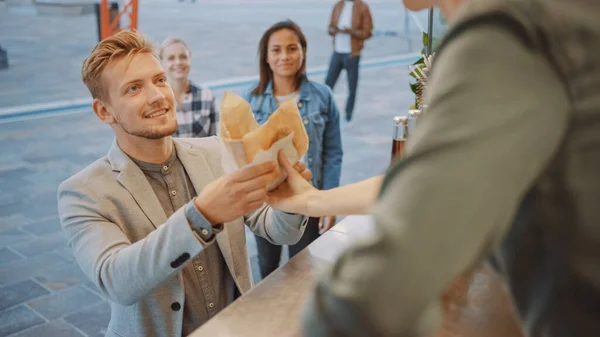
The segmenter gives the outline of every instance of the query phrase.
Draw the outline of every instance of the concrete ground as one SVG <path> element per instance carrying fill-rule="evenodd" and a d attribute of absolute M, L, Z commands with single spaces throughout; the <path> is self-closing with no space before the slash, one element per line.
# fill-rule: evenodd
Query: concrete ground
<path fill-rule="evenodd" d="M 0 231 L 0 336 L 103 336 L 110 314 L 109 306 L 81 272 L 68 248 L 57 218 L 56 193 L 59 183 L 106 153 L 112 140 L 112 132 L 88 110 L 76 113 L 14 122 L 0 122 Z M 156 40 L 176 35 L 187 39 L 193 50 L 193 80 L 204 82 L 256 74 L 256 45 L 262 31 L 274 21 L 290 17 L 302 26 L 309 40 L 308 67 L 326 66 L 331 50 L 330 38 L 326 35 L 326 24 L 333 1 L 300 0 L 278 1 L 198 1 L 194 4 L 153 0 L 144 0 L 140 13 L 140 29 Z M 89 96 L 79 79 L 80 63 L 96 42 L 95 20 L 93 16 L 67 18 L 41 17 L 32 14 L 32 7 L 10 8 L 0 14 L 0 45 L 9 51 L 11 68 L 0 72 L 0 108 Z M 384 172 L 389 164 L 393 116 L 405 114 L 413 98 L 408 86 L 407 67 L 395 65 L 382 68 L 364 69 L 361 73 L 354 121 L 342 130 L 344 151 L 342 184 L 357 181 Z M 376 29 L 398 31 L 398 36 L 377 36 L 368 41 L 362 60 L 414 52 L 420 50 L 420 37 L 414 21 L 408 21 L 409 30 L 405 31 L 404 12 L 399 0 L 371 1 Z M 345 79 L 342 75 L 335 90 L 336 101 L 343 112 L 346 96 Z M 250 235 L 249 248 L 252 265 L 256 269 L 256 248 Z M 324 76 L 315 76 L 312 80 L 322 82 Z"/>

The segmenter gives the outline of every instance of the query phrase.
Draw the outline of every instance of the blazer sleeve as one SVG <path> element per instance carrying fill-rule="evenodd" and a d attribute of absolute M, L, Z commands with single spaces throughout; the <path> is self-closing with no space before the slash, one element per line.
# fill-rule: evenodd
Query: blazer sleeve
<path fill-rule="evenodd" d="M 62 228 L 68 239 L 68 243 L 80 267 L 86 275 L 109 300 L 126 306 L 134 304 L 179 272 L 191 258 L 201 252 L 204 246 L 214 241 L 214 235 L 208 243 L 203 242 L 190 226 L 184 212 L 185 207 L 180 208 L 164 223 L 142 240 L 132 243 L 120 227 L 109 219 L 114 205 L 105 198 L 99 198 L 88 188 L 78 180 L 71 178 L 60 185 L 58 192 L 58 209 Z"/>

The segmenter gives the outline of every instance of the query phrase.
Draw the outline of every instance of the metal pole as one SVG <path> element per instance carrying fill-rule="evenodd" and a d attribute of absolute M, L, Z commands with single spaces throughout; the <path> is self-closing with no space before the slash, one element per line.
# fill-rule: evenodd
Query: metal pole
<path fill-rule="evenodd" d="M 131 0 L 130 2 L 131 6 L 130 17 L 130 29 L 135 30 L 137 30 L 138 22 L 138 0 Z"/>
<path fill-rule="evenodd" d="M 428 32 L 427 30 L 428 37 L 427 52 L 427 56 L 431 55 L 433 46 L 432 47 L 433 41 L 433 25 L 434 9 L 432 6 L 429 10 L 428 27 Z"/>
<path fill-rule="evenodd" d="M 110 29 L 111 23 L 108 0 L 101 0 L 100 5 L 100 11 L 101 33 L 101 40 L 103 40 L 112 35 L 111 28 Z"/>

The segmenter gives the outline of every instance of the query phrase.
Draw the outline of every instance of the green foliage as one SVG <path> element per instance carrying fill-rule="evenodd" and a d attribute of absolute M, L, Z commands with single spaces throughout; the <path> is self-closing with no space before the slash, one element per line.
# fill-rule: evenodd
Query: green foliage
<path fill-rule="evenodd" d="M 416 107 L 418 104 L 417 99 L 418 93 L 420 89 L 421 84 L 417 82 L 415 83 L 410 83 L 409 81 L 409 85 L 411 90 L 415 95 L 415 102 L 414 106 Z M 425 50 L 429 41 L 428 33 L 424 32 L 423 31 L 422 40 L 423 46 L 422 54 L 424 55 L 426 54 Z M 424 67 L 425 63 L 424 64 L 424 59 L 422 56 L 421 58 L 414 62 L 412 65 L 419 68 Z M 412 77 L 416 79 L 416 77 L 411 70 L 408 74 Z"/>
<path fill-rule="evenodd" d="M 423 32 L 422 39 L 422 43 L 425 49 L 426 48 L 427 48 L 429 41 L 429 34 L 428 36 L 427 32 Z"/>
<path fill-rule="evenodd" d="M 420 84 L 418 83 L 409 83 L 410 88 L 412 92 L 416 95 L 418 93 L 418 89 Z"/>

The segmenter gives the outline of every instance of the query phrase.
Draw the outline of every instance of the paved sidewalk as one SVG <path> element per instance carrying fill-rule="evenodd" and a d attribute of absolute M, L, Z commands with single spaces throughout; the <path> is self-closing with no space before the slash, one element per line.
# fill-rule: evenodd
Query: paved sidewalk
<path fill-rule="evenodd" d="M 269 0 L 207 1 L 199 0 L 195 3 L 158 0 L 140 0 L 139 21 L 138 29 L 156 41 L 161 41 L 168 37 L 177 36 L 188 40 L 193 56 L 192 79 L 198 82 L 206 82 L 234 77 L 254 75 L 258 73 L 256 50 L 262 32 L 273 23 L 288 18 L 295 20 L 303 29 L 309 42 L 307 63 L 309 67 L 327 66 L 332 49 L 331 40 L 326 31 L 333 0 L 289 0 L 275 1 Z M 12 7 L 0 14 L 0 45 L 8 51 L 10 69 L 0 71 L 0 108 L 86 97 L 90 96 L 80 79 L 81 63 L 97 42 L 96 15 L 65 17 L 36 16 L 34 7 Z M 418 27 L 410 16 L 406 15 L 400 0 L 381 0 L 370 2 L 376 30 L 397 32 L 399 36 L 376 36 L 367 41 L 365 50 L 362 56 L 363 60 L 420 51 L 421 41 Z"/>
<path fill-rule="evenodd" d="M 97 119 L 91 111 L 80 113 L 0 124 L 0 221 L 0 336 L 42 336 L 46 337 L 103 336 L 110 316 L 110 308 L 77 266 L 60 229 L 56 206 L 56 191 L 60 182 L 107 153 L 112 140 L 112 131 Z M 193 48 L 194 66 L 193 78 L 201 82 L 256 74 L 255 47 L 262 31 L 275 20 L 291 17 L 301 24 L 309 39 L 309 67 L 325 66 L 331 51 L 330 41 L 324 32 L 332 0 L 252 0 L 205 1 L 199 0 L 196 4 L 145 0 L 140 12 L 140 28 L 157 40 L 173 35 L 188 39 Z M 21 8 L 20 12 L 0 13 L 0 44 L 10 52 L 11 69 L 0 72 L 0 107 L 76 98 L 89 96 L 79 79 L 80 63 L 95 42 L 95 22 L 92 16 L 69 18 L 38 17 L 27 14 L 28 8 Z M 344 153 L 342 185 L 385 172 L 389 164 L 393 116 L 405 114 L 413 98 L 408 86 L 407 66 L 392 66 L 384 68 L 361 70 L 354 122 L 342 130 Z M 413 51 L 420 45 L 420 36 L 415 32 L 410 40 L 405 37 L 377 37 L 368 41 L 363 60 Z M 404 16 L 398 0 L 371 1 L 377 27 L 386 30 L 402 30 Z M 343 112 L 346 96 L 345 76 L 341 76 L 335 91 L 336 101 Z M 249 251 L 253 268 L 256 273 L 256 248 L 252 236 L 248 236 Z M 315 76 L 312 80 L 322 82 L 323 77 Z M 220 99 L 224 90 L 215 92 Z"/>
<path fill-rule="evenodd" d="M 112 132 L 90 112 L 12 123 L 0 124 L 0 142 L 6 145 L 0 148 L 0 337 L 19 332 L 16 336 L 103 336 L 109 317 L 109 307 L 82 274 L 68 249 L 58 221 L 56 206 L 56 191 L 59 183 L 106 153 L 112 140 Z M 342 131 L 344 151 L 342 184 L 353 182 L 384 172 L 389 164 L 393 116 L 405 113 L 412 99 L 408 84 L 407 67 L 396 66 L 382 69 L 366 70 L 361 73 L 355 120 Z M 336 99 L 342 110 L 346 97 L 343 80 L 336 90 Z M 248 235 L 249 249 L 253 267 L 256 271 L 256 249 L 252 237 Z"/>

